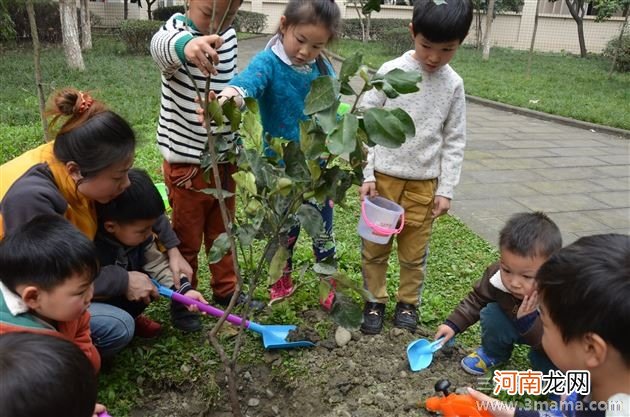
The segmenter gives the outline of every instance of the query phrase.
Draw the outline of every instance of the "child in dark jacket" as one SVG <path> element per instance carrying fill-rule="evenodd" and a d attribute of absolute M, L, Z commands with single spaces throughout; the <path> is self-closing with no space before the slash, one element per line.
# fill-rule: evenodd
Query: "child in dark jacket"
<path fill-rule="evenodd" d="M 101 265 L 117 265 L 128 271 L 138 271 L 155 279 L 162 285 L 194 299 L 207 303 L 201 294 L 193 288 L 185 276 L 174 278 L 169 267 L 168 259 L 159 247 L 152 230 L 152 226 L 158 218 L 164 214 L 165 208 L 162 198 L 147 173 L 137 169 L 130 169 L 129 174 L 130 186 L 119 196 L 107 204 L 97 204 L 98 228 L 95 240 L 98 255 Z M 129 300 L 126 294 L 127 282 L 110 283 L 100 283 L 100 287 L 106 286 L 109 290 L 108 297 L 99 301 L 120 307 L 134 317 L 138 317 L 152 300 Z M 190 311 L 183 305 L 173 302 L 171 306 L 171 318 L 174 327 L 186 332 L 192 332 L 201 330 L 201 323 L 195 307 L 190 307 Z M 141 335 L 147 337 L 157 336 L 159 329 L 151 334 Z"/>
<path fill-rule="evenodd" d="M 488 267 L 483 276 L 442 325 L 438 327 L 435 338 L 444 337 L 444 343 L 448 342 L 455 334 L 462 332 L 475 323 L 480 320 L 482 332 L 482 345 L 474 352 L 462 359 L 461 365 L 466 372 L 475 375 L 483 375 L 492 367 L 500 365 L 510 358 L 514 344 L 520 343 L 532 346 L 529 357 L 534 368 L 541 371 L 547 371 L 554 368 L 541 347 L 542 325 L 537 309 L 538 296 L 535 286 L 535 277 L 541 265 L 562 246 L 561 234 L 556 224 L 542 212 L 534 213 L 518 213 L 511 217 L 501 231 L 499 241 L 500 261 Z"/>

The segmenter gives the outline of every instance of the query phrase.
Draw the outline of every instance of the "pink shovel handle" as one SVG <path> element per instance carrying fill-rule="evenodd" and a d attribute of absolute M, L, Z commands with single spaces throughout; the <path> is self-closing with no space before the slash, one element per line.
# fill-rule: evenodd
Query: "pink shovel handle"
<path fill-rule="evenodd" d="M 361 205 L 361 214 L 367 226 L 371 228 L 376 234 L 384 236 L 390 236 L 395 234 L 399 234 L 402 230 L 404 226 L 404 210 L 401 214 L 400 222 L 400 226 L 394 229 L 386 228 L 377 225 L 371 222 L 368 218 L 365 211 L 365 198 Z"/>

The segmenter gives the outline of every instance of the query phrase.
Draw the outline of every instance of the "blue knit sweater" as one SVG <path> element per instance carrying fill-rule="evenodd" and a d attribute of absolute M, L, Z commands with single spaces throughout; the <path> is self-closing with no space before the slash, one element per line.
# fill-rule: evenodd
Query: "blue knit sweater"
<path fill-rule="evenodd" d="M 299 141 L 299 121 L 307 118 L 304 114 L 304 101 L 310 89 L 312 81 L 321 75 L 316 63 L 311 64 L 311 72 L 300 72 L 280 60 L 271 49 L 265 49 L 255 56 L 244 71 L 237 75 L 229 84 L 241 88 L 246 97 L 252 97 L 257 99 L 259 105 L 262 123 L 264 132 L 272 137 L 280 137 L 294 141 Z M 325 60 L 329 75 L 334 75 L 334 68 Z"/>

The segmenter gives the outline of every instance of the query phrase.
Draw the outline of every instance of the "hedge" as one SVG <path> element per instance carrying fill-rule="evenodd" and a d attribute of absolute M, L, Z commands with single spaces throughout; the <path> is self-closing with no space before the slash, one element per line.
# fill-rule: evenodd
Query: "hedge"
<path fill-rule="evenodd" d="M 239 10 L 236 15 L 233 24 L 234 28 L 239 32 L 258 33 L 262 33 L 266 26 L 267 16 L 264 14 Z M 174 13 L 184 13 L 184 6 L 169 6 L 167 7 L 162 7 L 155 10 L 152 15 L 154 20 L 167 21 Z"/>

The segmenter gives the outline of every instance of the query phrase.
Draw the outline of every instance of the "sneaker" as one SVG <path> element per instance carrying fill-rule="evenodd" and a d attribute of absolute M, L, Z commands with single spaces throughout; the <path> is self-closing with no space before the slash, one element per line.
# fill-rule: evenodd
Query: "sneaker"
<path fill-rule="evenodd" d="M 361 325 L 360 329 L 363 333 L 368 334 L 379 334 L 382 330 L 385 311 L 385 304 L 381 303 L 371 302 L 366 302 L 365 305 L 363 315 L 363 322 Z"/>
<path fill-rule="evenodd" d="M 241 292 L 237 298 L 235 306 L 241 306 L 246 304 L 249 300 L 249 306 L 251 310 L 256 311 L 260 311 L 264 309 L 265 305 L 263 302 L 254 299 L 250 301 L 247 294 Z M 213 295 L 213 303 L 217 304 L 225 308 L 228 306 L 233 294 L 233 292 L 223 297 Z"/>
<path fill-rule="evenodd" d="M 490 357 L 484 352 L 483 347 L 479 347 L 476 351 L 463 358 L 461 361 L 461 365 L 464 370 L 468 373 L 472 375 L 480 376 L 485 374 L 490 368 L 495 366 L 500 365 L 499 361 L 494 359 Z"/>
<path fill-rule="evenodd" d="M 198 313 L 191 312 L 182 304 L 173 301 L 170 308 L 171 320 L 173 327 L 184 332 L 196 332 L 201 330 L 202 326 L 201 320 Z"/>
<path fill-rule="evenodd" d="M 291 296 L 295 290 L 292 280 L 291 275 L 285 273 L 281 278 L 276 281 L 270 288 L 270 299 L 269 306 L 275 303 L 285 299 Z"/>
<path fill-rule="evenodd" d="M 416 306 L 408 303 L 398 302 L 396 305 L 394 317 L 394 327 L 400 328 L 408 330 L 412 333 L 416 332 L 418 319 L 417 308 Z"/>
<path fill-rule="evenodd" d="M 140 315 L 135 318 L 135 331 L 134 335 L 143 338 L 154 338 L 160 335 L 162 331 L 162 326 L 157 322 L 150 319 L 144 315 Z"/>
<path fill-rule="evenodd" d="M 327 298 L 321 299 L 320 297 L 320 304 L 323 310 L 329 312 L 331 311 L 335 301 L 335 295 L 336 283 L 334 279 L 331 278 L 327 280 L 330 283 L 331 287 L 326 297 Z"/>

